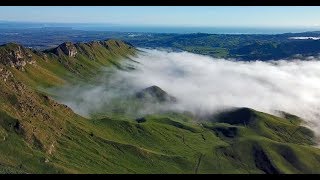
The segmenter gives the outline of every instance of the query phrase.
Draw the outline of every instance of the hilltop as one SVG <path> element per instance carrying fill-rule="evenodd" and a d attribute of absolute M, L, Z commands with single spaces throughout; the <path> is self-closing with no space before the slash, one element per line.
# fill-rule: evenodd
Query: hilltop
<path fill-rule="evenodd" d="M 142 100 L 144 100 L 148 101 L 149 100 L 157 102 L 176 102 L 177 100 L 176 98 L 170 95 L 165 91 L 160 88 L 161 87 L 155 86 L 151 86 L 144 89 L 137 93 L 136 92 L 136 97 Z"/>
<path fill-rule="evenodd" d="M 320 150 L 315 147 L 316 141 L 314 133 L 309 129 L 301 125 L 303 120 L 293 115 L 285 114 L 282 118 L 247 108 L 237 108 L 210 116 L 205 119 L 196 119 L 191 113 L 167 112 L 159 114 L 150 114 L 137 118 L 120 114 L 112 116 L 98 117 L 89 119 L 81 116 L 72 111 L 68 106 L 58 103 L 51 94 L 47 94 L 43 89 L 50 87 L 59 87 L 68 84 L 86 83 L 101 73 L 101 69 L 110 67 L 122 69 L 121 60 L 136 55 L 137 49 L 131 45 L 119 40 L 108 40 L 83 43 L 66 42 L 56 47 L 43 51 L 31 50 L 13 42 L 0 47 L 0 173 L 320 173 Z M 151 86 L 138 92 L 138 99 L 150 96 L 159 101 L 176 99 L 157 86 Z"/>

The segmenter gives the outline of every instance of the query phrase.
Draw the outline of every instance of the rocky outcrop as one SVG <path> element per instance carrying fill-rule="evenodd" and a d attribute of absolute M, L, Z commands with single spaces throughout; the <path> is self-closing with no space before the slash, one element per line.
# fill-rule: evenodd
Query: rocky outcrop
<path fill-rule="evenodd" d="M 37 62 L 36 61 L 32 59 L 32 52 L 28 49 L 26 49 L 20 45 L 12 43 L 8 43 L 10 44 L 7 44 L 0 46 L 0 63 L 4 65 L 14 67 L 16 68 L 24 71 L 24 66 L 26 66 L 28 64 L 34 64 Z"/>
<path fill-rule="evenodd" d="M 93 41 L 86 44 L 88 45 L 88 46 L 92 48 L 98 47 L 102 45 L 104 43 L 100 41 Z"/>
<path fill-rule="evenodd" d="M 9 78 L 12 78 L 13 77 L 13 73 L 12 75 L 11 71 L 4 69 L 6 68 L 0 67 L 0 78 L 2 81 L 7 82 Z"/>
<path fill-rule="evenodd" d="M 59 50 L 60 49 L 63 53 L 69 57 L 75 57 L 78 52 L 77 51 L 76 47 L 70 42 L 66 42 L 64 43 L 60 45 L 59 45 L 57 50 Z M 58 53 L 57 55 L 59 55 Z"/>
<path fill-rule="evenodd" d="M 75 43 L 67 42 L 63 43 L 56 47 L 52 49 L 41 51 L 34 50 L 26 48 L 18 44 L 12 43 L 5 44 L 0 46 L 0 64 L 4 65 L 8 67 L 14 67 L 20 70 L 24 71 L 26 65 L 31 64 L 36 64 L 36 60 L 43 60 L 47 62 L 52 59 L 53 60 L 57 60 L 70 70 L 72 72 L 77 72 L 77 69 L 71 68 L 73 64 L 68 62 L 68 58 L 77 59 L 78 54 L 90 60 L 105 59 L 114 65 L 116 63 L 110 61 L 106 58 L 102 58 L 110 55 L 123 56 L 131 55 L 135 53 L 135 48 L 131 45 L 119 40 L 111 40 L 99 41 L 94 41 L 86 43 Z M 52 55 L 57 55 L 53 58 Z"/>

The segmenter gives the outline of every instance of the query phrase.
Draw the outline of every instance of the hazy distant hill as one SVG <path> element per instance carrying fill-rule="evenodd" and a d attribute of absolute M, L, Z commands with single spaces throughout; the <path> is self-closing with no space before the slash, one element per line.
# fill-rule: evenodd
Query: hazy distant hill
<path fill-rule="evenodd" d="M 314 56 L 318 56 L 320 51 L 319 40 L 305 39 L 292 39 L 292 37 L 320 37 L 319 31 L 299 33 L 269 34 L 216 34 L 198 33 L 186 34 L 164 33 L 135 32 L 103 31 L 99 31 L 87 30 L 87 31 L 61 27 L 46 27 L 38 28 L 39 25 L 34 28 L 0 28 L 0 34 L 1 36 L 0 43 L 16 42 L 25 46 L 37 49 L 46 49 L 55 47 L 62 43 L 67 41 L 78 42 L 86 42 L 94 40 L 102 40 L 106 38 L 115 38 L 123 40 L 132 44 L 137 47 L 167 48 L 178 49 L 200 54 L 209 55 L 214 57 L 231 58 L 235 58 L 239 60 L 264 60 L 290 58 L 298 55 L 301 57 Z"/>

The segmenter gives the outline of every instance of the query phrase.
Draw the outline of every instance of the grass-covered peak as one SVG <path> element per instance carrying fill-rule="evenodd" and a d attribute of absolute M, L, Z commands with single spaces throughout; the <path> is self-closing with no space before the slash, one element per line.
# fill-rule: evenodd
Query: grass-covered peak
<path fill-rule="evenodd" d="M 248 125 L 254 121 L 256 116 L 256 111 L 252 109 L 244 107 L 240 108 L 233 109 L 222 113 L 216 116 L 215 120 L 218 122 L 229 123 L 227 124 L 238 125 Z"/>
<path fill-rule="evenodd" d="M 149 87 L 148 87 L 144 89 L 137 93 L 136 92 L 136 97 L 143 100 L 148 100 L 160 102 L 174 102 L 178 100 L 174 97 L 170 95 L 165 91 L 160 88 L 160 87 L 154 85 Z"/>

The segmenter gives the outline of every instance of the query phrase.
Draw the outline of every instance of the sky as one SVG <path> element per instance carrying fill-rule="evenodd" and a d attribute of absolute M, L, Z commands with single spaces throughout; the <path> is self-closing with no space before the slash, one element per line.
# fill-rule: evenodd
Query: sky
<path fill-rule="evenodd" d="M 60 6 L 39 6 L 35 7 L 29 6 L 2 6 L 0 9 L 0 21 L 7 21 L 49 22 L 68 23 L 101 23 L 106 24 L 129 25 L 158 26 L 178 26 L 201 27 L 290 27 L 320 27 L 320 7 L 304 6 L 259 6 L 261 7 L 253 6 L 202 6 L 114 6 L 106 6 L 102 7 L 88 6 L 70 6 L 66 7 Z"/>

